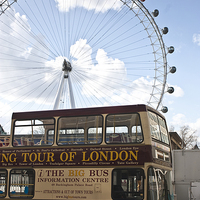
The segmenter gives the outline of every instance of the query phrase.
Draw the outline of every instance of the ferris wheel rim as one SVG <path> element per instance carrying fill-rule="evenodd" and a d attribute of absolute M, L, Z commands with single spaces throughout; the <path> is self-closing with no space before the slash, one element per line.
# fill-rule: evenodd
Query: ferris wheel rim
<path fill-rule="evenodd" d="M 157 110 L 161 104 L 162 102 L 163 97 L 165 92 L 165 89 L 167 81 L 167 58 L 166 53 L 165 46 L 162 35 L 158 26 L 154 19 L 154 18 L 149 11 L 140 0 L 119 0 L 121 1 L 126 5 L 133 11 L 133 7 L 132 7 L 128 5 L 131 1 L 137 5 L 143 13 L 148 19 L 154 29 L 155 32 L 158 38 L 160 44 L 160 48 L 162 51 L 162 56 L 164 65 L 163 66 L 164 70 L 163 81 L 163 86 L 161 92 L 160 97 L 157 104 L 156 109 Z M 152 91 L 152 93 L 151 96 L 149 100 L 148 105 L 151 105 L 151 100 L 153 97 L 154 96 Z M 141 22 L 145 28 L 146 28 L 145 24 L 144 24 L 139 15 L 137 15 L 138 18 Z M 151 41 L 152 47 L 154 50 L 154 46 L 152 41 Z M 153 51 L 154 55 L 156 55 L 155 50 Z M 148 30 L 147 28 L 146 31 L 149 36 Z M 150 41 L 151 39 L 151 37 L 149 37 Z M 156 87 L 153 87 L 153 91 L 154 91 L 154 88 Z M 156 70 L 155 69 L 155 74 L 156 74 Z M 155 76 L 155 81 L 156 79 L 156 75 Z M 155 86 L 155 82 L 154 81 L 154 86 Z M 134 4 L 131 5 L 134 6 Z M 156 63 L 155 64 L 156 66 Z"/>

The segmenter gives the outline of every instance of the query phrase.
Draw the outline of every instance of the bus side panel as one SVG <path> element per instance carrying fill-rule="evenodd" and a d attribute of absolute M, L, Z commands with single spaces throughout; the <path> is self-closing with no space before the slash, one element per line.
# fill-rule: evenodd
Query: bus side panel
<path fill-rule="evenodd" d="M 56 169 L 50 168 L 48 169 L 42 168 L 35 170 L 36 174 L 35 183 L 35 194 L 34 199 L 93 199 L 91 200 L 98 199 L 111 199 L 111 179 L 112 169 L 100 168 L 62 168 Z"/>

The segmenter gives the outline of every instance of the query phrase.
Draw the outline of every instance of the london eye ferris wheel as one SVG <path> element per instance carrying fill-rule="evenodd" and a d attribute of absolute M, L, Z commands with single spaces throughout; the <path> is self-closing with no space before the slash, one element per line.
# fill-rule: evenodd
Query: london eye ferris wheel
<path fill-rule="evenodd" d="M 166 92 L 173 93 L 174 89 L 167 84 L 167 77 L 169 73 L 174 73 L 177 68 L 168 66 L 167 55 L 174 52 L 174 46 L 167 47 L 164 43 L 163 37 L 168 31 L 167 27 L 159 28 L 154 19 L 159 15 L 159 11 L 156 9 L 150 12 L 145 6 L 144 0 L 39 0 L 2 0 L 0 3 L 0 55 L 1 60 L 0 67 L 0 104 L 3 109 L 0 113 L 0 124 L 10 126 L 4 118 L 8 114 L 14 111 L 39 110 L 50 109 L 75 108 L 109 105 L 137 104 L 142 103 L 147 104 L 158 110 L 167 111 L 167 107 L 162 104 L 163 97 Z"/>

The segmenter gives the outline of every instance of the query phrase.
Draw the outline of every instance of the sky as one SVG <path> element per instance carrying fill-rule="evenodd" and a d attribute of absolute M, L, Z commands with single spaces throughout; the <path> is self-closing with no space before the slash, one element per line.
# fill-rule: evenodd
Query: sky
<path fill-rule="evenodd" d="M 151 47 L 146 32 L 141 29 L 141 25 L 130 11 L 125 14 L 126 18 L 120 14 L 122 9 L 120 2 L 102 0 L 99 5 L 95 3 L 100 1 L 80 0 L 68 1 L 68 5 L 61 0 L 52 0 L 50 4 L 41 3 L 37 5 L 32 0 L 28 6 L 25 0 L 19 0 L 13 7 L 0 17 L 1 62 L 0 67 L 0 123 L 8 133 L 9 132 L 11 113 L 17 111 L 51 109 L 62 73 L 61 68 L 64 59 L 70 60 L 74 70 L 72 78 L 76 99 L 76 103 L 80 102 L 80 106 L 93 106 L 108 105 L 115 102 L 125 104 L 126 100 L 131 98 L 131 103 L 138 103 L 138 98 L 148 101 L 151 90 L 150 86 L 154 80 L 153 61 L 150 57 Z M 198 113 L 200 96 L 198 92 L 200 68 L 200 28 L 199 24 L 200 15 L 198 11 L 200 4 L 199 0 L 193 0 L 192 4 L 187 0 L 167 0 L 147 0 L 142 3 L 151 13 L 154 9 L 159 9 L 159 16 L 154 19 L 159 28 L 168 27 L 170 32 L 162 37 L 166 47 L 174 46 L 175 50 L 174 54 L 167 54 L 168 68 L 176 65 L 177 71 L 173 74 L 168 73 L 167 80 L 167 86 L 173 86 L 176 91 L 172 94 L 165 93 L 162 104 L 168 107 L 168 113 L 164 114 L 167 120 L 168 127 L 174 126 L 174 130 L 178 132 L 181 126 L 187 125 L 192 129 L 197 131 L 199 145 L 200 143 L 200 113 Z M 66 86 L 64 95 L 70 96 Z M 108 15 L 115 16 L 109 20 L 105 20 Z M 92 15 L 85 15 L 87 9 Z M 63 31 L 70 29 L 73 34 Z M 134 65 L 134 73 L 129 69 Z M 58 16 L 55 18 L 49 13 L 53 13 Z M 152 29 L 148 29 L 149 33 L 153 34 Z M 155 85 L 160 85 L 160 82 L 156 81 Z M 88 21 L 88 25 L 82 22 Z"/>

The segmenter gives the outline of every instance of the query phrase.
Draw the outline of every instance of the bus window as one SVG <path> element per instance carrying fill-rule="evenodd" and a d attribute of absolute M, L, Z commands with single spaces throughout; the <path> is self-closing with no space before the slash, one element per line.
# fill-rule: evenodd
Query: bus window
<path fill-rule="evenodd" d="M 88 142 L 90 143 L 97 144 L 101 143 L 102 139 L 102 128 L 89 128 L 88 131 Z"/>
<path fill-rule="evenodd" d="M 59 118 L 58 123 L 58 137 L 57 141 L 58 145 L 66 145 L 75 144 L 73 145 L 80 144 L 97 144 L 101 143 L 102 139 L 102 116 L 82 116 L 80 117 L 63 117 Z"/>
<path fill-rule="evenodd" d="M 172 191 L 171 182 L 171 176 L 170 171 L 162 170 L 160 169 L 156 169 L 152 167 L 151 166 L 148 170 L 148 200 L 160 199 L 161 200 L 168 200 L 172 199 L 172 195 L 170 191 Z"/>
<path fill-rule="evenodd" d="M 0 172 L 0 198 L 4 198 L 6 195 L 7 181 L 7 170 L 1 169 Z"/>
<path fill-rule="evenodd" d="M 128 198 L 126 199 L 143 199 L 144 195 L 144 172 L 142 169 L 138 168 L 132 168 L 130 169 L 114 169 L 112 175 L 112 198 L 115 200 Z"/>
<path fill-rule="evenodd" d="M 33 169 L 14 169 L 10 171 L 10 185 L 9 196 L 12 198 L 33 198 L 34 194 L 34 183 L 35 173 Z"/>
<path fill-rule="evenodd" d="M 114 127 L 107 127 L 106 130 L 106 142 L 109 143 L 126 143 L 126 140 L 124 139 L 128 139 L 126 137 L 128 134 L 128 127 L 124 126 L 116 126 Z"/>
<path fill-rule="evenodd" d="M 163 142 L 167 144 L 169 144 L 168 134 L 166 124 L 164 119 L 163 119 L 159 116 L 152 112 L 148 112 L 149 117 L 150 121 L 150 127 L 151 133 L 151 137 L 155 139 Z"/>
<path fill-rule="evenodd" d="M 26 146 L 45 145 L 51 145 L 53 144 L 54 134 L 54 119 L 34 119 L 30 120 L 23 120 L 15 121 L 14 125 L 14 129 L 13 146 Z"/>
<path fill-rule="evenodd" d="M 164 119 L 162 119 L 162 118 L 158 116 L 159 126 L 160 126 L 161 138 L 162 142 L 167 143 L 165 144 L 169 144 L 168 133 L 167 134 L 167 129 Z"/>
<path fill-rule="evenodd" d="M 134 141 L 138 143 L 142 142 L 143 140 L 143 134 L 142 133 L 141 126 L 132 126 L 131 133 L 132 137 L 132 141 Z"/>
<path fill-rule="evenodd" d="M 157 198 L 157 185 L 156 181 L 157 181 L 155 176 L 153 168 L 152 167 L 148 169 L 148 200 L 158 199 Z"/>
<path fill-rule="evenodd" d="M 158 122 L 157 115 L 155 113 L 149 112 L 148 111 L 150 122 L 150 126 L 151 134 L 152 138 L 159 140 L 161 140 L 160 136 L 160 132 Z"/>
<path fill-rule="evenodd" d="M 141 124 L 140 120 L 139 115 L 135 113 L 136 114 L 122 114 L 112 115 L 108 115 L 106 119 L 106 143 L 141 143 L 143 140 L 143 136 Z"/>

